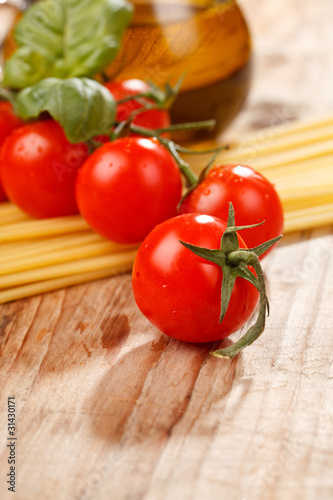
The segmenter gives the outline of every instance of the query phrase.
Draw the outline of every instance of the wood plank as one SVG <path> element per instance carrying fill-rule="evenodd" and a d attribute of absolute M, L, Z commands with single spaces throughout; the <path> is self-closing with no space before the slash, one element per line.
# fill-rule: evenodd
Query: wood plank
<path fill-rule="evenodd" d="M 211 345 L 193 346 L 170 340 L 157 332 L 135 308 L 128 275 L 23 301 L 2 306 L 2 395 L 16 394 L 18 408 L 19 464 L 20 477 L 29 479 L 29 493 L 25 498 L 41 498 L 48 489 L 54 494 L 45 498 L 84 498 L 83 491 L 91 491 L 91 498 L 107 499 L 117 490 L 116 498 L 127 498 L 127 478 L 131 477 L 132 498 L 218 498 L 221 489 L 227 497 L 236 498 L 248 491 L 255 491 L 253 498 L 267 498 L 267 484 L 279 499 L 295 490 L 298 498 L 326 498 L 332 489 L 332 372 L 330 367 L 333 347 L 331 304 L 333 263 L 331 258 L 333 237 L 328 230 L 312 234 L 312 239 L 290 238 L 265 262 L 272 305 L 272 314 L 263 337 L 235 361 L 221 361 L 210 357 Z M 5 400 L 3 396 L 0 418 L 3 423 L 6 419 Z M 0 462 L 5 463 L 7 453 L 1 453 Z M 314 481 L 319 468 L 322 481 Z"/>

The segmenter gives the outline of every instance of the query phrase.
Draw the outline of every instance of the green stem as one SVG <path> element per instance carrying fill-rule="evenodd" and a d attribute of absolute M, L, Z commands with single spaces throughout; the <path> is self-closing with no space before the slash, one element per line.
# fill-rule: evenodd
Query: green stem
<path fill-rule="evenodd" d="M 187 186 L 190 188 L 192 188 L 197 185 L 198 181 L 198 176 L 191 170 L 190 165 L 183 160 L 178 153 L 175 143 L 172 141 L 159 135 L 158 130 L 153 130 L 143 127 L 136 126 L 132 123 L 130 127 L 131 132 L 148 137 L 157 138 L 160 143 L 169 151 L 174 158 L 177 163 L 180 170 L 183 176 L 185 177 Z"/>
<path fill-rule="evenodd" d="M 149 88 L 147 91 L 139 93 L 138 94 L 126 97 L 117 101 L 117 104 L 121 104 L 125 103 L 129 101 L 135 101 L 142 102 L 142 99 L 148 99 L 153 101 L 158 104 L 158 109 L 169 109 L 173 103 L 176 98 L 178 94 L 185 76 L 185 74 L 180 77 L 180 78 L 174 87 L 172 87 L 167 83 L 164 91 L 152 82 L 148 82 Z"/>
<path fill-rule="evenodd" d="M 204 181 L 215 162 L 218 155 L 222 150 L 226 149 L 226 147 L 224 146 L 219 148 L 217 148 L 212 157 L 206 166 L 202 171 L 200 174 L 199 179 L 199 183 L 203 182 Z"/>
<path fill-rule="evenodd" d="M 263 332 L 265 328 L 266 316 L 268 308 L 268 298 L 267 300 L 265 281 L 263 271 L 261 267 L 259 259 L 255 253 L 246 251 L 239 250 L 231 253 L 228 256 L 228 263 L 233 266 L 239 265 L 239 263 L 243 263 L 254 268 L 258 278 L 260 294 L 259 314 L 256 322 L 238 342 L 227 348 L 218 350 L 212 353 L 215 357 L 224 358 L 232 359 L 245 348 L 253 343 Z"/>
<path fill-rule="evenodd" d="M 105 74 L 107 73 L 101 72 L 100 75 L 102 80 L 104 84 L 108 82 L 111 79 Z"/>
<path fill-rule="evenodd" d="M 205 154 L 218 153 L 224 150 L 230 149 L 228 145 L 222 146 L 221 146 L 204 150 L 194 150 L 180 146 L 181 145 L 176 144 L 177 151 L 181 153 L 192 155 L 201 155 Z"/>
<path fill-rule="evenodd" d="M 159 134 L 168 132 L 181 131 L 191 130 L 198 129 L 205 129 L 205 128 L 209 129 L 213 128 L 216 124 L 216 120 L 208 120 L 206 121 L 193 122 L 187 123 L 183 123 L 171 125 L 168 127 L 161 128 L 155 130 Z"/>
<path fill-rule="evenodd" d="M 230 347 L 218 350 L 212 353 L 215 357 L 231 359 L 241 352 L 244 348 L 252 344 L 264 331 L 266 319 L 266 312 L 269 316 L 269 304 L 266 293 L 266 288 L 264 274 L 258 257 L 263 249 L 268 250 L 279 238 L 274 239 L 266 243 L 264 248 L 261 246 L 252 250 L 244 248 L 240 250 L 236 230 L 246 228 L 235 226 L 235 215 L 232 203 L 230 203 L 229 207 L 227 227 L 223 234 L 221 241 L 220 249 L 211 249 L 195 246 L 191 244 L 180 241 L 180 243 L 193 253 L 202 258 L 219 266 L 223 272 L 221 295 L 220 323 L 222 323 L 227 312 L 236 280 L 238 277 L 251 283 L 260 292 L 259 312 L 258 317 L 256 322 L 239 341 Z M 253 267 L 257 275 L 253 274 L 253 269 L 248 269 L 249 265 Z"/>
<path fill-rule="evenodd" d="M 116 101 L 117 105 L 127 103 L 127 102 L 135 100 L 139 98 L 145 97 L 147 98 L 150 94 L 146 92 L 142 92 L 142 93 L 135 94 L 134 96 L 132 95 Z"/>
<path fill-rule="evenodd" d="M 103 145 L 103 143 L 98 141 L 94 139 L 89 139 L 91 140 L 86 141 L 86 144 L 89 150 L 89 154 L 91 154 L 93 153 Z"/>
<path fill-rule="evenodd" d="M 158 106 L 149 103 L 145 103 L 143 107 L 133 111 L 127 119 L 127 120 L 117 123 L 116 129 L 112 132 L 111 136 L 111 140 L 115 140 L 120 137 L 122 136 L 123 131 L 129 128 L 134 118 L 139 115 L 149 110 L 158 109 Z"/>
<path fill-rule="evenodd" d="M 189 164 L 182 159 L 179 155 L 174 142 L 172 141 L 165 140 L 162 138 L 159 138 L 160 142 L 162 139 L 162 143 L 167 143 L 164 144 L 175 159 L 182 174 L 186 180 L 186 184 L 187 188 L 192 189 L 197 186 L 199 178 L 191 169 Z"/>

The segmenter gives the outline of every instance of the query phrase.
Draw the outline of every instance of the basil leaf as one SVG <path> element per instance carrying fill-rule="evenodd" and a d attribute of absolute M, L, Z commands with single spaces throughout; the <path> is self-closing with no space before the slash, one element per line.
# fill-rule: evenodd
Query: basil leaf
<path fill-rule="evenodd" d="M 124 0 L 41 0 L 28 8 L 22 19 L 17 25 L 14 32 L 14 36 L 19 48 L 5 64 L 4 80 L 3 84 L 12 88 L 21 89 L 39 82 L 42 78 L 53 77 L 60 78 L 83 77 L 90 77 L 101 71 L 110 64 L 118 52 L 122 35 L 131 18 L 133 6 Z"/>
<path fill-rule="evenodd" d="M 15 105 L 15 111 L 24 120 L 38 117 L 41 113 L 46 111 L 57 121 L 61 124 L 69 141 L 75 143 L 86 141 L 98 135 L 109 134 L 112 126 L 114 125 L 116 112 L 116 104 L 112 95 L 105 87 L 96 81 L 85 78 L 73 78 L 65 80 L 54 78 L 47 78 L 35 85 L 27 88 L 18 93 Z"/>

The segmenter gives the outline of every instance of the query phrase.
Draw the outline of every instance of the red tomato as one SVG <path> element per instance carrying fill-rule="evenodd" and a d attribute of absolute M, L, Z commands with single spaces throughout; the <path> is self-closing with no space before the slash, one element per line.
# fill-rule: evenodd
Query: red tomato
<path fill-rule="evenodd" d="M 126 137 L 106 144 L 92 154 L 79 172 L 76 189 L 77 202 L 82 215 L 95 231 L 114 241 L 124 243 L 137 243 L 142 241 L 155 225 L 175 215 L 181 195 L 181 180 L 179 170 L 172 156 L 157 140 L 134 137 Z"/>
<path fill-rule="evenodd" d="M 222 236 L 226 228 L 226 223 L 214 217 L 196 214 L 187 214 L 170 219 L 159 225 L 149 234 L 140 247 L 134 264 L 132 277 L 133 291 L 138 307 L 151 323 L 164 333 L 177 339 L 192 342 L 209 342 L 219 340 L 228 336 L 243 326 L 253 313 L 258 302 L 259 294 L 255 287 L 243 279 L 237 277 L 227 312 L 221 324 L 219 324 L 221 301 L 222 271 L 220 267 L 199 257 L 183 246 L 178 240 L 209 249 L 219 249 Z M 243 240 L 239 237 L 240 248 L 246 248 Z"/>
<path fill-rule="evenodd" d="M 0 101 L 0 147 L 1 147 L 6 137 L 11 134 L 13 130 L 25 124 L 14 114 L 12 109 L 12 105 L 7 102 Z"/>
<path fill-rule="evenodd" d="M 11 134 L 13 130 L 23 125 L 23 122 L 13 113 L 11 104 L 7 102 L 0 101 L 0 148 L 1 148 L 7 136 Z M 3 189 L 1 182 L 0 183 L 0 203 L 8 198 L 7 197 Z"/>
<path fill-rule="evenodd" d="M 140 93 L 148 92 L 149 86 L 143 81 L 136 79 L 130 79 L 132 80 L 118 81 L 110 81 L 104 85 L 110 90 L 116 100 L 118 101 L 132 95 L 134 96 Z M 168 110 L 150 110 L 140 114 L 134 118 L 133 122 L 135 125 L 145 127 L 151 129 L 164 128 L 170 126 L 170 116 Z M 117 106 L 117 115 L 116 117 L 117 121 L 124 121 L 128 119 L 132 112 L 143 107 L 143 105 L 134 100 L 131 100 Z"/>
<path fill-rule="evenodd" d="M 282 234 L 283 230 L 283 209 L 278 195 L 273 185 L 263 176 L 250 167 L 238 165 L 225 165 L 212 168 L 205 180 L 186 196 L 181 205 L 180 214 L 195 212 L 214 216 L 227 221 L 229 205 L 229 201 L 233 203 L 237 225 L 239 226 L 256 224 L 265 221 L 263 225 L 256 228 L 244 230 L 241 234 L 248 247 L 253 248 Z M 262 255 L 267 255 L 269 251 Z"/>
<path fill-rule="evenodd" d="M 1 178 L 6 192 L 10 200 L 31 216 L 38 218 L 44 218 L 71 215 L 78 212 L 75 197 L 75 183 L 78 169 L 89 155 L 88 147 L 84 143 L 74 145 L 69 143 L 60 125 L 52 119 L 27 125 L 17 130 L 6 140 L 1 152 L 0 163 Z"/>

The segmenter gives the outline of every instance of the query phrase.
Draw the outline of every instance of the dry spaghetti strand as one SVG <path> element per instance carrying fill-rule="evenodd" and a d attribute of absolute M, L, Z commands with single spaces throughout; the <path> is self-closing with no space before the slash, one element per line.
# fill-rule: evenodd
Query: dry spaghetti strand
<path fill-rule="evenodd" d="M 132 266 L 132 262 L 130 262 L 118 267 L 110 267 L 89 272 L 47 280 L 10 289 L 4 291 L 0 291 L 0 304 L 6 303 L 12 301 L 29 297 L 39 294 L 53 291 L 75 285 L 81 284 L 92 281 L 113 276 L 121 273 L 130 271 Z"/>

